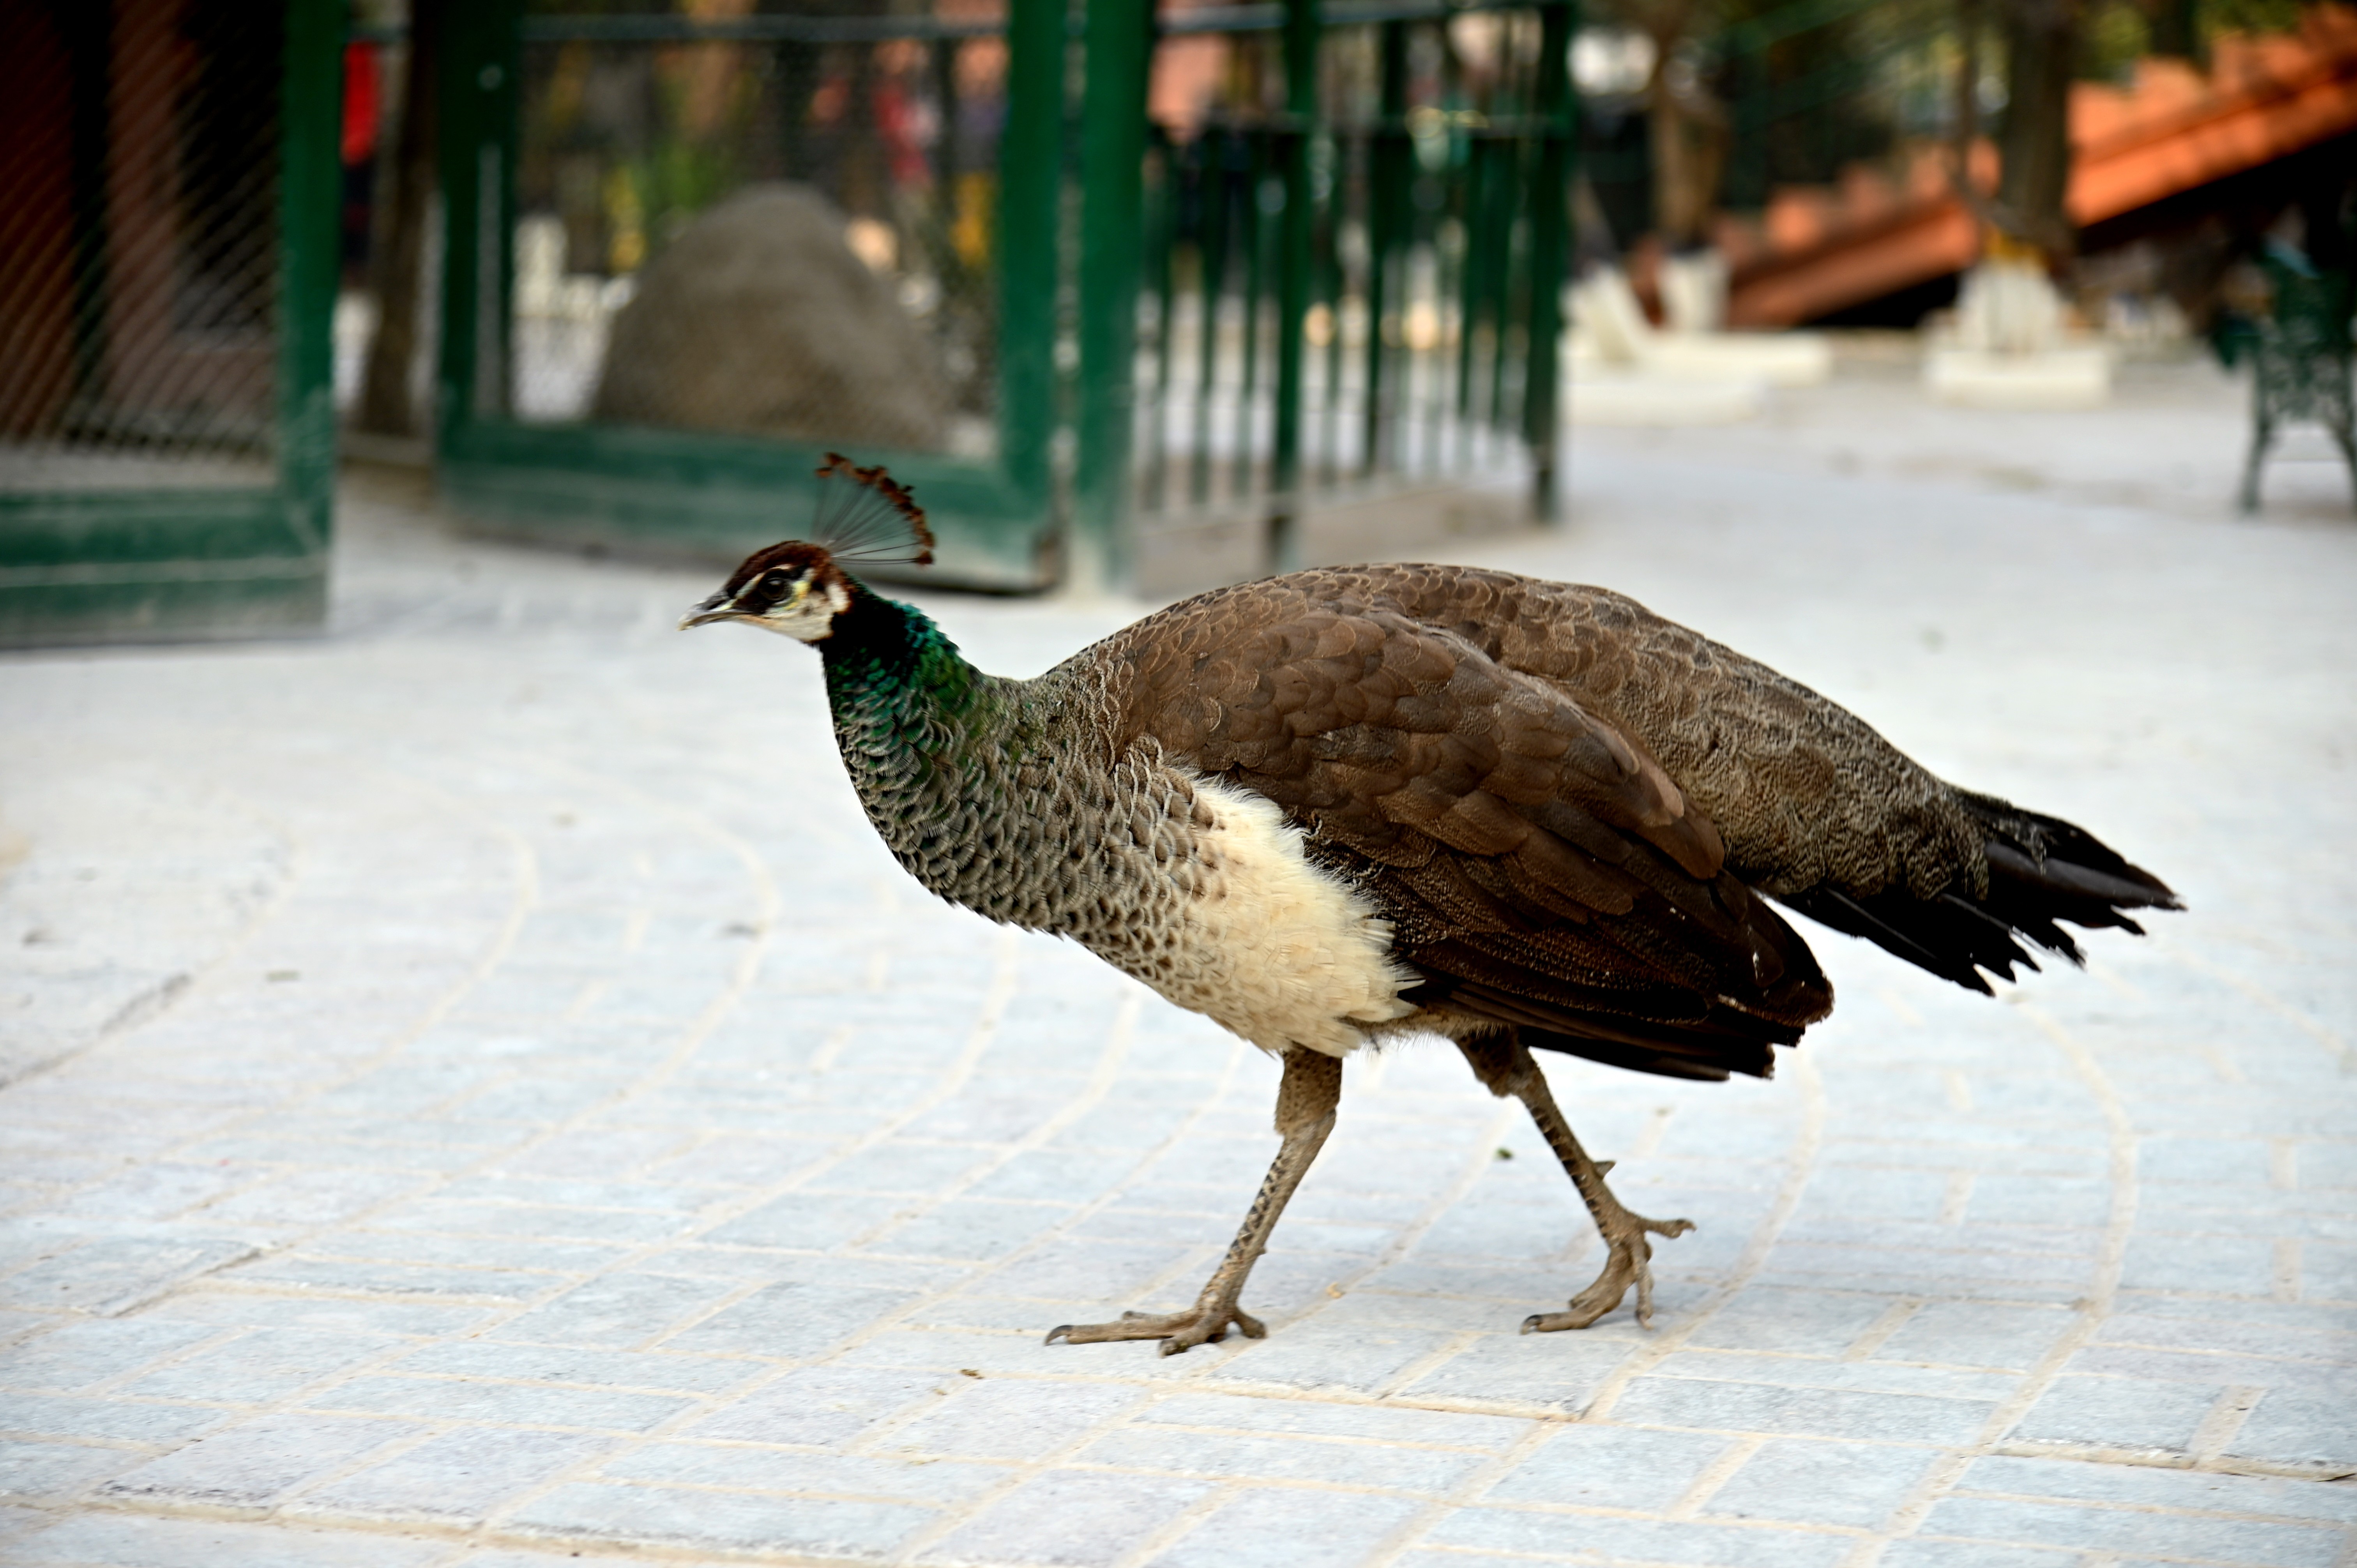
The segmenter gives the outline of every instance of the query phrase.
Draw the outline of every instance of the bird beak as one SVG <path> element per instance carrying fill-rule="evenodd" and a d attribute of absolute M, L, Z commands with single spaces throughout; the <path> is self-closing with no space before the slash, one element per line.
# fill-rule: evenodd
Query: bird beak
<path fill-rule="evenodd" d="M 725 593 L 710 597 L 679 622 L 678 629 L 683 630 L 703 625 L 736 618 L 738 614 L 729 603 Z"/>

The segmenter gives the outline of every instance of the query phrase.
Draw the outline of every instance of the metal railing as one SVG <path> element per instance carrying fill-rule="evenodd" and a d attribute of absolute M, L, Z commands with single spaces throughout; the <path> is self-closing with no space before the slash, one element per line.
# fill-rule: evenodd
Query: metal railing
<path fill-rule="evenodd" d="M 1107 535 L 1213 515 L 1258 520 L 1272 568 L 1296 560 L 1299 515 L 1317 497 L 1397 480 L 1522 467 L 1540 516 L 1553 510 L 1557 427 L 1555 389 L 1560 292 L 1567 252 L 1572 106 L 1566 56 L 1574 18 L 1569 5 L 1295 4 L 1213 7 L 1165 16 L 1156 45 L 1154 115 L 1142 134 L 1134 306 L 1096 355 L 1082 352 L 1082 519 Z M 1089 484 L 1091 413 L 1123 409 L 1127 428 L 1096 436 L 1127 446 L 1126 485 Z M 1119 214 L 1091 211 L 1083 226 L 1119 226 Z M 1096 291 L 1117 317 L 1122 283 Z M 1092 291 L 1083 275 L 1084 335 Z"/>

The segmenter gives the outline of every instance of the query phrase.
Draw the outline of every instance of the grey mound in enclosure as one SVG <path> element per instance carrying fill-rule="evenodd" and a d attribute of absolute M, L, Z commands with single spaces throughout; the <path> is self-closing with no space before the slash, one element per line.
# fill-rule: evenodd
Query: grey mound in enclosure
<path fill-rule="evenodd" d="M 748 187 L 691 220 L 644 271 L 636 295 L 616 317 L 592 413 L 602 421 L 912 449 L 938 448 L 947 427 L 946 381 L 931 344 L 898 303 L 891 281 L 872 271 L 847 247 L 845 212 L 808 186 L 779 183 Z"/>

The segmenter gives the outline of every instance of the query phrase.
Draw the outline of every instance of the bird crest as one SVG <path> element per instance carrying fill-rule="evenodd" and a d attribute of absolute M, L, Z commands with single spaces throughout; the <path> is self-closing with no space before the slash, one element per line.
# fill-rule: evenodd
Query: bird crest
<path fill-rule="evenodd" d="M 931 565 L 933 560 L 934 538 L 922 509 L 914 501 L 909 488 L 895 481 L 882 466 L 860 467 L 840 454 L 831 453 L 818 470 L 818 499 L 810 541 L 823 547 L 837 562 L 852 565 Z"/>

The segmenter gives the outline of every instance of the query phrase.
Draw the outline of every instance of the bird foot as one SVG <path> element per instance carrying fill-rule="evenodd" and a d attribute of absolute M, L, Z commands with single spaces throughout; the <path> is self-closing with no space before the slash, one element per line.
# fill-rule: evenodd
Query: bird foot
<path fill-rule="evenodd" d="M 1670 1239 L 1695 1229 L 1688 1219 L 1655 1220 L 1614 1206 L 1617 1213 L 1598 1222 L 1609 1250 L 1606 1264 L 1595 1282 L 1567 1303 L 1566 1311 L 1534 1315 L 1523 1321 L 1521 1333 L 1550 1332 L 1587 1327 L 1618 1307 L 1633 1283 L 1637 1293 L 1636 1317 L 1641 1326 L 1651 1327 L 1652 1281 L 1650 1268 L 1651 1244 L 1645 1238 L 1648 1232 Z"/>
<path fill-rule="evenodd" d="M 1264 1324 L 1232 1304 L 1201 1305 L 1181 1312 L 1161 1316 L 1125 1311 L 1120 1319 L 1105 1323 L 1060 1326 L 1049 1332 L 1044 1342 L 1051 1345 L 1060 1340 L 1073 1344 L 1142 1339 L 1160 1339 L 1162 1355 L 1176 1355 L 1202 1343 L 1221 1341 L 1231 1325 L 1248 1338 L 1264 1338 L 1267 1333 Z"/>

